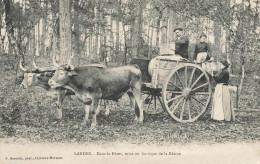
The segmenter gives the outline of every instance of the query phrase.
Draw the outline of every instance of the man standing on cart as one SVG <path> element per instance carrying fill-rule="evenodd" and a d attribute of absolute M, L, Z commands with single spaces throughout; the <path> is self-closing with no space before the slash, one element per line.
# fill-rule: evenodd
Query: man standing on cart
<path fill-rule="evenodd" d="M 176 38 L 174 42 L 175 42 L 175 54 L 178 55 L 179 55 L 184 58 L 188 59 L 188 51 L 189 41 L 188 37 L 184 35 L 183 28 L 179 27 L 177 28 L 175 28 L 174 31 L 176 34 Z"/>

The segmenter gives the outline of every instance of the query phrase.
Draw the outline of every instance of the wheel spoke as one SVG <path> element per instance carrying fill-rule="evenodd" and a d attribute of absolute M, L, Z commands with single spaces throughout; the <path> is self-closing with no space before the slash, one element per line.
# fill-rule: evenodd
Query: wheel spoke
<path fill-rule="evenodd" d="M 155 108 L 154 109 L 156 110 L 156 95 L 154 95 L 154 106 Z"/>
<path fill-rule="evenodd" d="M 147 94 L 148 95 L 143 95 L 142 99 L 144 103 L 143 106 L 144 104 L 144 112 L 148 114 L 159 114 L 165 111 L 163 107 L 164 107 L 164 103 L 161 96 L 162 96 L 159 90 L 154 89 L 153 91 L 152 88 L 149 95 Z"/>
<path fill-rule="evenodd" d="M 175 86 L 181 90 L 183 90 L 183 89 L 172 82 L 168 82 L 171 84 Z"/>
<path fill-rule="evenodd" d="M 183 116 L 185 108 L 186 100 L 185 98 L 184 100 L 181 113 L 180 118 L 182 120 L 183 120 Z"/>
<path fill-rule="evenodd" d="M 191 106 L 195 109 L 196 109 L 196 110 L 198 114 L 200 113 L 197 108 L 197 107 L 194 106 L 193 103 L 190 103 Z"/>
<path fill-rule="evenodd" d="M 184 96 L 180 95 L 178 96 L 177 96 L 167 101 L 167 104 L 172 101 L 174 101 L 174 100 Z"/>
<path fill-rule="evenodd" d="M 151 104 L 152 99 L 153 101 L 153 95 L 152 95 L 148 105 L 148 110 L 150 106 Z"/>
<path fill-rule="evenodd" d="M 157 96 L 159 101 L 161 105 L 162 107 L 163 105 L 163 104 L 159 96 Z"/>
<path fill-rule="evenodd" d="M 204 103 L 193 97 L 190 98 L 192 98 L 196 101 L 203 105 L 204 106 L 206 106 Z"/>
<path fill-rule="evenodd" d="M 196 68 L 194 67 L 192 71 L 191 75 L 188 86 L 188 88 L 191 84 L 195 71 Z"/>
<path fill-rule="evenodd" d="M 187 83 L 188 80 L 187 75 L 187 67 L 185 67 L 184 78 L 185 84 L 185 88 L 186 88 L 188 84 Z"/>
<path fill-rule="evenodd" d="M 182 83 L 180 79 L 178 71 L 176 71 L 176 74 L 178 78 L 177 78 L 179 81 L 182 87 L 183 88 L 184 88 Z"/>
<path fill-rule="evenodd" d="M 203 72 L 196 80 L 192 85 L 191 88 L 193 88 L 197 83 L 204 75 Z"/>
<path fill-rule="evenodd" d="M 197 87 L 191 90 L 194 91 L 209 84 L 208 82 L 204 84 Z"/>
<path fill-rule="evenodd" d="M 174 113 L 174 112 L 177 108 L 181 102 L 184 98 L 183 96 L 177 103 L 174 107 L 172 111 L 170 112 Z"/>
<path fill-rule="evenodd" d="M 145 101 L 152 95 L 148 95 L 145 99 L 144 101 Z"/>
<path fill-rule="evenodd" d="M 190 121 L 191 119 L 190 106 L 190 100 L 188 98 L 187 102 L 187 106 L 189 118 Z"/>
<path fill-rule="evenodd" d="M 166 93 L 181 94 L 184 92 L 178 91 L 173 91 L 167 90 Z"/>

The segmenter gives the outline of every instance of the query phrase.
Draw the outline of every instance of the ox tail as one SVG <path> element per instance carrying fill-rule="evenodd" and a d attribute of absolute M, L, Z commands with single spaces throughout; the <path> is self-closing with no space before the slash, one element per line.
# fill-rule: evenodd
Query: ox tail
<path fill-rule="evenodd" d="M 141 70 L 140 67 L 136 64 L 132 64 L 134 65 L 130 65 L 136 69 L 131 69 L 133 74 L 135 75 L 133 76 L 136 76 L 139 80 L 142 76 Z"/>
<path fill-rule="evenodd" d="M 138 71 L 136 75 L 138 76 L 138 79 L 142 80 L 142 73 L 140 68 L 139 65 L 135 64 L 134 63 L 134 67 L 138 69 Z"/>

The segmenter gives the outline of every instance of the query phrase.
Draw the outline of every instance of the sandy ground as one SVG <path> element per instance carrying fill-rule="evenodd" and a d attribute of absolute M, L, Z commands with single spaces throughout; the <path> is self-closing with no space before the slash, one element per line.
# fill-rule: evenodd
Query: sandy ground
<path fill-rule="evenodd" d="M 240 164 L 260 164 L 260 142 L 256 143 L 235 143 L 221 144 L 207 145 L 189 144 L 184 146 L 182 145 L 171 145 L 166 147 L 150 146 L 138 146 L 125 143 L 119 143 L 111 145 L 105 145 L 101 146 L 97 145 L 61 144 L 55 143 L 47 143 L 43 144 L 35 143 L 8 143 L 2 140 L 0 144 L 0 164 L 33 164 L 60 163 L 64 164 L 81 163 L 89 163 L 93 164 L 98 163 L 161 163 L 183 163 L 187 164 L 196 163 L 202 164 L 221 163 L 229 164 L 233 163 Z M 58 158 L 60 159 L 53 159 Z"/>

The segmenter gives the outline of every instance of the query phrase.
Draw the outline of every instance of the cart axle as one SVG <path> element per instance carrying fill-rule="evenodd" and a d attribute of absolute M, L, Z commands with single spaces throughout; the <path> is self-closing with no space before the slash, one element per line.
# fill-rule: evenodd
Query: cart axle
<path fill-rule="evenodd" d="M 185 88 L 183 91 L 183 95 L 182 93 L 183 97 L 188 98 L 190 97 L 191 89 L 192 88 Z"/>

